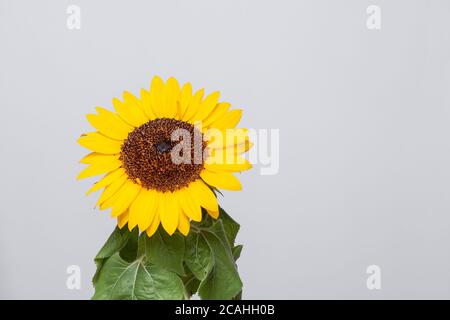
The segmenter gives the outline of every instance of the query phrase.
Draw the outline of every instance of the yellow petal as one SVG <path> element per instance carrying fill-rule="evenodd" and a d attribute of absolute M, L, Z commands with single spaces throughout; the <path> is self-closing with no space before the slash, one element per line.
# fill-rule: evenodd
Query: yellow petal
<path fill-rule="evenodd" d="M 250 169 L 253 166 L 245 158 L 240 155 L 245 152 L 253 145 L 249 142 L 245 144 L 241 144 L 233 147 L 220 149 L 212 149 L 208 148 L 206 152 L 206 158 L 204 162 L 205 167 L 211 168 L 211 171 L 241 171 Z"/>
<path fill-rule="evenodd" d="M 144 231 L 149 227 L 154 217 L 157 202 L 156 195 L 156 191 L 152 190 L 148 190 L 143 188 L 130 206 L 129 211 L 129 228 L 133 229 L 137 224 L 140 230 Z"/>
<path fill-rule="evenodd" d="M 191 196 L 199 202 L 202 207 L 208 210 L 214 211 L 218 211 L 218 205 L 217 200 L 213 192 L 204 182 L 200 180 L 196 180 L 189 185 L 187 189 Z"/>
<path fill-rule="evenodd" d="M 200 121 L 204 120 L 207 116 L 211 114 L 212 111 L 216 106 L 218 102 L 220 96 L 220 92 L 214 92 L 210 94 L 209 94 L 202 103 L 201 103 L 197 112 L 194 116 L 192 120 L 194 121 L 192 122 Z"/>
<path fill-rule="evenodd" d="M 97 157 L 98 158 L 104 156 L 112 156 L 110 155 L 93 152 L 91 152 L 82 158 L 79 162 L 83 164 L 91 164 L 95 162 Z"/>
<path fill-rule="evenodd" d="M 183 212 L 190 218 L 195 221 L 200 222 L 202 218 L 202 214 L 200 205 L 198 201 L 191 194 L 187 189 L 188 188 L 185 188 L 178 191 L 177 192 L 178 199 L 179 203 L 182 208 Z"/>
<path fill-rule="evenodd" d="M 141 190 L 134 201 L 131 204 L 128 210 L 129 211 L 128 228 L 131 232 L 137 224 L 138 218 L 141 213 L 141 210 L 142 206 L 140 196 L 143 193 L 141 192 L 145 189 L 141 189 Z"/>
<path fill-rule="evenodd" d="M 208 149 L 207 156 L 204 162 L 205 167 L 208 166 L 214 167 L 214 165 L 225 165 L 229 167 L 229 171 L 239 171 L 246 170 L 246 168 L 252 167 L 248 160 L 241 156 L 239 152 L 234 152 L 238 150 L 231 148 L 226 149 Z"/>
<path fill-rule="evenodd" d="M 217 219 L 219 216 L 219 211 L 215 211 L 207 210 L 207 212 L 212 218 Z"/>
<path fill-rule="evenodd" d="M 151 120 L 156 119 L 156 116 L 153 111 L 151 107 L 151 100 L 149 91 L 145 90 L 146 89 L 141 89 L 140 94 L 142 107 L 143 107 L 144 112 L 150 121 Z"/>
<path fill-rule="evenodd" d="M 228 190 L 241 190 L 242 188 L 240 181 L 229 172 L 224 172 L 218 173 L 209 171 L 205 169 L 200 173 L 201 178 L 208 184 L 215 187 Z"/>
<path fill-rule="evenodd" d="M 106 204 L 106 206 L 112 206 L 112 211 L 111 216 L 115 217 L 121 214 L 128 209 L 131 204 L 135 199 L 142 187 L 129 179 L 120 189 L 120 190 L 102 205 L 104 209 Z M 111 200 L 110 204 L 108 202 Z"/>
<path fill-rule="evenodd" d="M 130 98 L 130 93 L 125 92 L 124 95 L 128 97 L 125 102 L 121 102 L 119 99 L 115 98 L 112 100 L 114 108 L 121 118 L 130 125 L 134 127 L 138 127 L 148 121 L 148 119 L 145 115 L 143 110 L 137 104 L 132 101 L 136 101 Z"/>
<path fill-rule="evenodd" d="M 228 161 L 229 157 L 225 157 L 225 162 L 220 163 L 210 163 L 207 160 L 204 164 L 204 166 L 207 170 L 215 172 L 238 172 L 248 170 L 252 168 L 252 165 L 248 160 L 241 157 L 237 155 L 235 155 L 236 160 L 234 161 Z"/>
<path fill-rule="evenodd" d="M 117 156 L 112 155 L 112 156 L 108 155 L 100 158 L 97 158 L 97 162 L 93 163 L 79 173 L 77 179 L 82 179 L 110 172 L 120 167 L 122 163 Z"/>
<path fill-rule="evenodd" d="M 221 102 L 223 103 L 218 103 L 211 113 L 207 118 L 203 120 L 203 127 L 205 128 L 209 126 L 212 123 L 221 117 L 226 114 L 231 105 L 230 104 L 226 102 Z"/>
<path fill-rule="evenodd" d="M 254 144 L 250 142 L 249 139 L 247 139 L 244 144 L 236 144 L 233 146 L 227 146 L 223 149 L 218 151 L 230 153 L 231 152 L 235 154 L 241 154 L 247 152 L 253 145 Z"/>
<path fill-rule="evenodd" d="M 151 224 L 147 230 L 146 231 L 148 237 L 150 237 L 155 233 L 159 226 L 160 222 L 160 216 L 158 212 L 157 212 Z"/>
<path fill-rule="evenodd" d="M 125 122 L 118 116 L 112 112 L 106 109 L 99 107 L 96 108 L 98 115 L 92 114 L 87 115 L 87 119 L 93 127 L 106 136 L 114 139 L 121 140 L 126 139 L 129 133 L 133 128 Z"/>
<path fill-rule="evenodd" d="M 94 152 L 92 152 L 87 155 L 80 160 L 79 162 L 85 164 L 106 164 L 111 161 L 118 159 L 118 155 L 112 155 Z"/>
<path fill-rule="evenodd" d="M 163 102 L 164 94 L 164 84 L 163 80 L 159 77 L 155 76 L 152 80 L 150 87 L 150 98 L 152 110 L 154 115 L 158 118 L 160 118 L 164 116 L 164 100 Z"/>
<path fill-rule="evenodd" d="M 117 223 L 119 228 L 122 229 L 128 221 L 129 215 L 129 214 L 128 210 L 124 212 L 124 213 L 117 217 Z"/>
<path fill-rule="evenodd" d="M 192 85 L 189 83 L 185 83 L 183 86 L 181 91 L 178 112 L 179 118 L 182 119 L 187 109 L 192 98 Z"/>
<path fill-rule="evenodd" d="M 224 129 L 235 128 L 240 121 L 242 117 L 243 110 L 239 109 L 235 109 L 228 112 L 226 114 L 219 118 L 215 121 L 211 123 L 211 127 L 213 127 L 219 129 Z"/>
<path fill-rule="evenodd" d="M 178 102 L 180 91 L 179 83 L 174 77 L 170 77 L 167 82 L 164 88 L 164 112 L 163 116 L 169 118 L 177 118 L 178 110 Z"/>
<path fill-rule="evenodd" d="M 108 199 L 101 203 L 100 208 L 103 210 L 111 207 L 113 208 L 112 212 L 112 216 L 115 217 L 119 215 L 126 210 L 137 195 L 141 188 L 140 186 L 135 183 L 131 180 L 127 179 L 123 185 L 119 189 L 116 193 L 115 193 Z"/>
<path fill-rule="evenodd" d="M 157 192 L 153 190 L 145 190 L 147 194 L 146 193 L 145 215 L 140 215 L 140 219 L 139 217 L 138 222 L 139 229 L 143 231 L 147 229 L 151 224 L 155 217 L 158 208 L 159 198 L 158 196 L 157 198 Z"/>
<path fill-rule="evenodd" d="M 189 232 L 190 228 L 190 223 L 189 219 L 184 213 L 180 212 L 178 226 L 178 230 L 185 236 L 187 236 Z"/>
<path fill-rule="evenodd" d="M 78 140 L 78 143 L 82 146 L 86 148 L 99 153 L 110 154 L 118 154 L 121 150 L 121 146 L 122 142 L 115 140 L 109 138 L 99 133 L 95 132 L 91 132 L 81 136 Z"/>
<path fill-rule="evenodd" d="M 184 121 L 189 121 L 195 114 L 198 110 L 202 99 L 204 94 L 204 89 L 200 89 L 195 93 L 190 102 L 182 119 Z"/>
<path fill-rule="evenodd" d="M 253 143 L 252 143 L 247 139 L 244 144 L 237 144 L 230 146 L 224 146 L 221 148 L 211 148 L 208 144 L 207 149 L 207 153 L 208 157 L 212 156 L 216 153 L 219 153 L 215 156 L 221 157 L 219 156 L 223 156 L 226 153 L 230 153 L 238 155 L 247 152 L 253 145 Z"/>
<path fill-rule="evenodd" d="M 144 111 L 143 105 L 142 104 L 140 100 L 136 96 L 131 93 L 127 91 L 124 91 L 123 96 L 123 100 L 125 105 L 133 107 L 136 107 L 142 111 Z M 142 113 L 145 115 L 145 112 Z M 148 120 L 147 118 L 146 120 Z"/>
<path fill-rule="evenodd" d="M 106 187 L 111 184 L 117 179 L 124 175 L 126 173 L 125 172 L 122 168 L 118 168 L 117 170 L 111 172 L 106 175 L 100 180 L 97 182 L 88 190 L 87 195 L 100 189 Z"/>
<path fill-rule="evenodd" d="M 128 179 L 127 175 L 125 174 L 116 179 L 109 185 L 108 185 L 102 193 L 96 205 L 99 206 L 105 201 L 109 199 L 118 192 L 118 191 L 124 184 Z"/>
<path fill-rule="evenodd" d="M 160 207 L 158 210 L 160 214 L 161 222 L 163 227 L 170 236 L 174 233 L 178 226 L 180 209 L 171 192 L 161 193 Z"/>
<path fill-rule="evenodd" d="M 204 140 L 207 142 L 208 148 L 219 149 L 233 147 L 237 145 L 245 145 L 249 140 L 249 133 L 248 129 L 242 128 L 237 128 L 219 129 L 211 127 L 204 131 Z"/>

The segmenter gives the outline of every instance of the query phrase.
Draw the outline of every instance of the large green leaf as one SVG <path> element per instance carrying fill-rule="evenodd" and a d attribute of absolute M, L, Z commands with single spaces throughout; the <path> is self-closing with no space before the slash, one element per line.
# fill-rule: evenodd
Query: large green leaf
<path fill-rule="evenodd" d="M 199 296 L 203 299 L 241 299 L 242 283 L 238 273 L 235 261 L 239 258 L 242 249 L 241 245 L 235 245 L 235 240 L 240 226 L 220 207 L 220 215 L 218 220 L 212 219 L 204 210 L 202 222 L 191 222 L 191 231 L 186 238 L 177 232 L 170 237 L 161 227 L 150 239 L 145 233 L 140 235 L 136 227 L 131 233 L 126 228 L 120 229 L 116 228 L 95 258 L 97 270 L 93 280 L 95 291 L 93 299 L 176 299 L 189 298 L 198 291 Z"/>
<path fill-rule="evenodd" d="M 213 265 L 208 275 L 200 284 L 198 292 L 200 297 L 203 299 L 231 299 L 237 295 L 242 290 L 242 283 L 238 273 L 233 255 L 231 250 L 229 241 L 226 235 L 222 220 L 216 220 L 209 229 L 199 229 L 198 231 L 204 239 L 209 247 L 213 258 Z"/>
<path fill-rule="evenodd" d="M 195 276 L 198 280 L 204 280 L 207 276 L 213 267 L 214 261 L 213 255 L 210 247 L 206 241 L 203 235 L 199 232 L 191 231 L 186 239 L 185 263 Z"/>
<path fill-rule="evenodd" d="M 145 232 L 142 232 L 138 239 L 138 245 L 136 257 L 141 257 L 145 255 L 146 254 L 146 250 L 147 240 L 148 238 Z"/>
<path fill-rule="evenodd" d="M 241 254 L 242 248 L 243 250 L 243 245 L 239 245 L 235 246 L 232 250 L 233 256 L 235 261 L 237 261 L 239 258 Z"/>
<path fill-rule="evenodd" d="M 146 237 L 147 240 L 145 246 L 145 250 L 148 261 L 156 265 L 177 273 L 181 276 L 185 274 L 183 266 L 183 262 L 185 249 L 185 240 L 183 236 L 177 232 L 170 236 L 160 228 L 151 238 Z"/>
<path fill-rule="evenodd" d="M 127 244 L 132 234 L 127 228 L 120 229 L 116 227 L 107 240 L 94 259 L 97 267 L 97 269 L 92 281 L 95 284 L 97 280 L 99 273 L 101 270 L 106 259 L 110 257 L 124 248 Z"/>
<path fill-rule="evenodd" d="M 185 270 L 187 270 L 187 275 L 182 278 L 183 283 L 184 283 L 186 294 L 186 298 L 189 299 L 198 291 L 199 283 L 200 285 L 200 280 L 196 278 L 196 276 L 191 272 L 187 266 L 185 266 Z"/>
<path fill-rule="evenodd" d="M 175 299 L 183 299 L 185 296 L 185 289 L 182 281 L 175 273 L 171 272 L 145 261 L 145 257 L 143 256 L 132 262 L 128 262 L 122 259 L 118 252 L 107 260 L 99 274 L 95 287 L 95 292 L 93 299 L 133 300 Z"/>
<path fill-rule="evenodd" d="M 134 228 L 131 232 L 130 236 L 125 246 L 119 251 L 120 255 L 121 258 L 128 262 L 131 262 L 135 260 L 139 256 L 137 255 L 138 247 L 139 232 L 138 228 Z"/>
<path fill-rule="evenodd" d="M 222 221 L 225 232 L 231 247 L 233 248 L 237 234 L 238 234 L 240 227 L 240 225 L 226 213 L 226 211 L 220 207 L 219 208 L 219 219 Z"/>

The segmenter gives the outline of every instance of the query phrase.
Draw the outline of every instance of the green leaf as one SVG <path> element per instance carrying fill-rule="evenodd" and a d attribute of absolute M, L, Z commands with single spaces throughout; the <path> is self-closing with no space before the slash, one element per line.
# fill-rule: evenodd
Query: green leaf
<path fill-rule="evenodd" d="M 223 224 L 221 220 L 217 220 L 209 229 L 202 229 L 198 231 L 205 240 L 211 251 L 213 258 L 213 266 L 207 277 L 200 283 L 199 290 L 199 296 L 203 299 L 231 299 L 237 295 L 242 289 L 242 285 L 231 250 L 229 242 Z"/>
<path fill-rule="evenodd" d="M 236 245 L 232 250 L 233 256 L 235 261 L 237 261 L 239 258 L 241 254 L 242 248 L 243 250 L 243 245 Z M 231 299 L 233 300 L 242 300 L 242 289 L 236 296 Z"/>
<path fill-rule="evenodd" d="M 185 248 L 185 241 L 183 236 L 177 232 L 171 236 L 161 229 L 160 227 L 153 236 L 147 239 L 145 246 L 146 254 L 148 261 L 158 266 L 175 272 L 180 275 L 184 275 L 183 261 Z"/>
<path fill-rule="evenodd" d="M 236 296 L 231 299 L 233 300 L 242 300 L 242 289 Z"/>
<path fill-rule="evenodd" d="M 138 258 L 144 256 L 146 253 L 147 238 L 148 238 L 145 232 L 143 232 L 139 237 L 138 242 L 137 255 L 136 255 Z"/>
<path fill-rule="evenodd" d="M 145 261 L 144 256 L 132 262 L 128 262 L 122 259 L 117 252 L 106 261 L 99 275 L 95 288 L 95 293 L 92 299 L 99 300 L 105 299 L 122 300 L 143 300 L 166 299 L 183 299 L 185 296 L 185 290 L 182 281 L 175 273 L 171 272 Z"/>
<path fill-rule="evenodd" d="M 235 261 L 237 261 L 239 258 L 241 254 L 242 248 L 243 250 L 243 245 L 239 245 L 235 246 L 232 250 L 233 256 Z"/>
<path fill-rule="evenodd" d="M 240 228 L 240 225 L 226 213 L 226 211 L 220 207 L 219 208 L 219 219 L 222 220 L 223 226 L 231 247 L 233 247 L 235 242 L 235 240 Z"/>
<path fill-rule="evenodd" d="M 138 228 L 134 228 L 130 233 L 129 239 L 128 240 L 124 247 L 120 250 L 120 257 L 126 261 L 131 262 L 137 259 L 137 254 L 139 233 L 139 232 Z"/>
<path fill-rule="evenodd" d="M 197 292 L 202 299 L 240 299 L 242 294 L 242 283 L 237 270 L 236 261 L 242 252 L 242 245 L 234 245 L 240 226 L 220 207 L 219 220 L 212 219 L 203 209 L 203 218 L 201 222 L 191 222 L 191 231 L 186 238 L 178 232 L 170 236 L 160 227 L 150 239 L 144 232 L 140 236 L 137 227 L 131 232 L 125 228 L 121 229 L 116 228 L 95 258 L 97 269 L 93 282 L 95 289 L 94 299 L 178 299 L 189 298 Z"/>
<path fill-rule="evenodd" d="M 106 259 L 110 257 L 117 252 L 124 248 L 128 242 L 130 238 L 131 234 L 127 228 L 119 229 L 117 226 L 111 234 L 106 242 L 100 250 L 96 256 L 94 260 L 96 264 L 97 269 L 92 281 L 95 286 L 96 281 Z"/>
<path fill-rule="evenodd" d="M 186 276 L 182 279 L 185 287 L 186 293 L 186 298 L 190 299 L 198 290 L 199 284 L 200 284 L 200 280 L 198 280 L 192 272 L 188 272 L 188 275 Z"/>
<path fill-rule="evenodd" d="M 196 277 L 196 278 L 200 280 L 204 280 L 212 269 L 214 262 L 213 255 L 209 246 L 202 234 L 197 232 L 191 231 L 186 239 L 186 243 L 185 262 L 188 267 Z"/>

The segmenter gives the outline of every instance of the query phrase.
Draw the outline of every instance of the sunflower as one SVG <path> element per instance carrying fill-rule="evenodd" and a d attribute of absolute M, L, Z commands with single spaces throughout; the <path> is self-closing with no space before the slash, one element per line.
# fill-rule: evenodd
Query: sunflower
<path fill-rule="evenodd" d="M 215 189 L 241 190 L 241 183 L 232 173 L 251 169 L 251 164 L 241 155 L 251 147 L 247 129 L 236 128 L 242 116 L 242 110 L 238 109 L 230 110 L 230 104 L 226 102 L 219 102 L 219 92 L 214 92 L 204 97 L 204 88 L 193 93 L 191 83 L 186 83 L 181 87 L 176 79 L 172 77 L 165 82 L 159 77 L 153 77 L 149 90 L 141 89 L 139 98 L 125 90 L 122 101 L 116 98 L 112 100 L 115 112 L 96 106 L 96 114 L 88 114 L 87 119 L 96 131 L 82 134 L 77 143 L 92 151 L 79 161 L 88 165 L 79 175 L 79 179 L 102 175 L 101 179 L 93 185 L 87 193 L 103 190 L 96 204 L 101 210 L 111 209 L 111 215 L 117 219 L 118 228 L 122 228 L 127 224 L 130 231 L 137 227 L 151 237 L 161 224 L 166 232 L 171 235 L 177 230 L 185 236 L 189 233 L 191 220 L 198 222 L 202 220 L 202 208 L 216 220 L 220 214 Z"/>

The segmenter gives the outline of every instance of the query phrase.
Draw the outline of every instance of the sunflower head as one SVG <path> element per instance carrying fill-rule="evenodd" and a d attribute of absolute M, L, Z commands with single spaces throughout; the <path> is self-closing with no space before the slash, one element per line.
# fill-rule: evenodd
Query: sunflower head
<path fill-rule="evenodd" d="M 202 221 L 202 208 L 213 218 L 218 218 L 219 212 L 217 200 L 213 189 L 241 190 L 241 183 L 232 173 L 250 169 L 252 165 L 240 155 L 250 148 L 247 129 L 236 128 L 242 114 L 242 110 L 236 109 L 230 111 L 230 103 L 219 102 L 219 92 L 213 92 L 205 97 L 203 88 L 193 93 L 191 84 L 187 83 L 180 87 L 176 79 L 170 77 L 165 84 L 161 78 L 154 77 L 148 90 L 142 89 L 139 98 L 128 92 L 123 93 L 123 100 L 113 99 L 114 112 L 100 107 L 96 108 L 96 114 L 87 115 L 88 122 L 94 127 L 95 131 L 84 134 L 79 138 L 78 144 L 92 151 L 79 162 L 89 165 L 79 175 L 79 179 L 100 175 L 104 176 L 92 186 L 88 193 L 102 189 L 97 205 L 103 210 L 111 208 L 112 216 L 117 217 L 119 229 L 127 225 L 130 231 L 136 227 L 152 236 L 160 224 L 171 236 L 177 229 L 184 235 L 189 234 L 190 220 Z"/>

